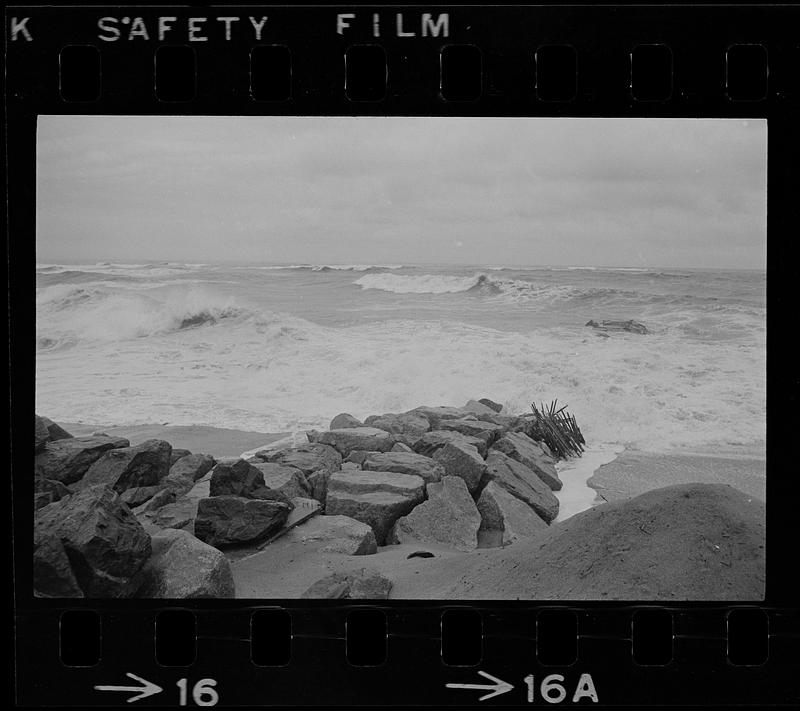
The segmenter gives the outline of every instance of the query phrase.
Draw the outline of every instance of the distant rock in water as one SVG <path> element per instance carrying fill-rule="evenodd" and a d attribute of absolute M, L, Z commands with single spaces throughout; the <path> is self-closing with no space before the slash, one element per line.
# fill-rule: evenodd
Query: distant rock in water
<path fill-rule="evenodd" d="M 205 325 L 214 325 L 220 320 L 238 316 L 242 314 L 242 310 L 235 308 L 226 308 L 222 309 L 204 310 L 186 316 L 182 318 L 178 325 L 178 330 L 193 328 Z"/>
<path fill-rule="evenodd" d="M 593 320 L 591 320 L 584 325 L 597 329 L 602 332 L 615 331 L 621 331 L 634 333 L 642 335 L 648 334 L 649 332 L 645 325 L 639 322 L 633 320 L 623 321 L 609 321 L 605 320 L 599 323 Z"/>
<path fill-rule="evenodd" d="M 493 281 L 486 275 L 480 275 L 475 285 L 468 289 L 466 293 L 484 295 L 496 295 L 502 293 L 502 287 Z"/>

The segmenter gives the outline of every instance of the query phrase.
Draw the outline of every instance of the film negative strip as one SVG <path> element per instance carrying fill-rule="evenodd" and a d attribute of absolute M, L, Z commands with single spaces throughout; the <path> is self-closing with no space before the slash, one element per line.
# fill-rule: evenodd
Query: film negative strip
<path fill-rule="evenodd" d="M 15 703 L 22 706 L 583 706 L 798 705 L 800 642 L 793 512 L 799 492 L 792 448 L 799 386 L 795 350 L 800 74 L 797 5 L 720 4 L 486 6 L 11 6 L 6 12 L 13 581 L 15 601 Z M 32 477 L 28 433 L 32 417 L 37 427 Z"/>

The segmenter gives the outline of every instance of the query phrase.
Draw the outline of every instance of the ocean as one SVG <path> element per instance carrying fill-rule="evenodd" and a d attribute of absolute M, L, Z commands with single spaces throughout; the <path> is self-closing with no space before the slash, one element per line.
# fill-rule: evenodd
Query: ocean
<path fill-rule="evenodd" d="M 471 398 L 490 397 L 514 413 L 530 411 L 530 404 L 557 400 L 574 414 L 588 443 L 654 452 L 703 451 L 764 456 L 766 409 L 766 274 L 762 271 L 580 267 L 531 267 L 412 265 L 224 265 L 169 263 L 37 264 L 36 327 L 36 411 L 57 421 L 111 426 L 156 423 L 207 425 L 264 432 L 290 432 L 326 427 L 333 416 L 346 411 L 357 417 L 406 410 L 421 405 L 461 405 Z M 634 319 L 647 325 L 649 334 L 611 333 L 602 338 L 587 321 Z"/>

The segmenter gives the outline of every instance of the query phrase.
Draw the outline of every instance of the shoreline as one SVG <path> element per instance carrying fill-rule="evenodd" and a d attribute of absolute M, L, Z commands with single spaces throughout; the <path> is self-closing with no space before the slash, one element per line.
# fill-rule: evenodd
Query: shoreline
<path fill-rule="evenodd" d="M 60 424 L 69 432 L 75 436 L 86 436 L 98 431 L 128 439 L 132 446 L 149 439 L 164 439 L 174 447 L 210 455 L 216 458 L 225 457 L 237 457 L 249 450 L 259 449 L 287 436 L 287 433 L 266 433 L 199 425 L 182 425 L 154 424 L 109 426 L 64 422 Z"/>
<path fill-rule="evenodd" d="M 757 447 L 724 447 L 702 450 L 670 450 L 662 452 L 645 451 L 612 444 L 589 446 L 581 458 L 562 462 L 558 470 L 565 486 L 557 495 L 561 505 L 558 521 L 563 521 L 600 503 L 621 501 L 664 486 L 686 483 L 725 483 L 762 501 L 766 501 L 766 459 Z M 75 436 L 85 436 L 97 431 L 128 438 L 133 446 L 149 439 L 165 439 L 175 447 L 219 457 L 238 457 L 268 446 L 294 433 L 259 432 L 202 425 L 141 424 L 108 426 L 65 422 L 61 425 Z"/>
<path fill-rule="evenodd" d="M 694 483 L 715 484 L 727 484 L 762 501 L 766 502 L 766 458 L 749 451 L 714 452 L 690 451 L 649 452 L 626 448 L 612 461 L 602 465 L 587 480 L 586 485 L 596 491 L 599 498 L 605 501 L 614 502 L 632 498 L 648 491 L 676 484 Z"/>

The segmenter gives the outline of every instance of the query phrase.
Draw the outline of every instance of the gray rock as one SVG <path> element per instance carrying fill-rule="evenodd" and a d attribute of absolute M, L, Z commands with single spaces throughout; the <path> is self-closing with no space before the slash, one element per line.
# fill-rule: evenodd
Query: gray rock
<path fill-rule="evenodd" d="M 482 398 L 477 401 L 488 407 L 497 413 L 501 412 L 503 408 L 502 404 L 493 401 L 487 398 Z"/>
<path fill-rule="evenodd" d="M 414 452 L 414 450 L 408 445 L 402 442 L 396 442 L 390 451 L 393 452 Z"/>
<path fill-rule="evenodd" d="M 291 509 L 286 503 L 268 500 L 250 499 L 242 497 L 223 495 L 199 500 L 194 527 L 194 535 L 202 541 L 218 548 L 259 541 L 280 528 L 286 520 Z"/>
<path fill-rule="evenodd" d="M 301 446 L 277 451 L 263 450 L 255 454 L 263 461 L 271 462 L 298 469 L 307 477 L 317 472 L 324 471 L 331 472 L 341 468 L 342 458 L 341 454 L 332 447 L 324 444 L 309 443 Z"/>
<path fill-rule="evenodd" d="M 178 496 L 174 490 L 170 489 L 161 489 L 141 506 L 141 512 L 156 511 L 168 505 L 172 504 L 177 500 Z M 137 513 L 139 509 L 137 507 Z"/>
<path fill-rule="evenodd" d="M 361 466 L 366 470 L 401 473 L 419 476 L 427 483 L 438 481 L 446 474 L 442 464 L 429 457 L 411 452 L 399 452 L 391 451 L 384 453 L 368 452 Z"/>
<path fill-rule="evenodd" d="M 470 445 L 457 442 L 448 442 L 434 452 L 433 458 L 442 465 L 446 475 L 458 477 L 464 480 L 470 493 L 477 491 L 486 470 L 486 464 L 476 448 Z"/>
<path fill-rule="evenodd" d="M 84 595 L 73 573 L 69 560 L 59 537 L 44 530 L 40 527 L 35 527 L 33 545 L 33 565 L 34 595 L 38 597 L 59 598 L 83 598 Z"/>
<path fill-rule="evenodd" d="M 203 454 L 192 454 L 190 453 L 173 462 L 169 470 L 169 475 L 181 476 L 190 479 L 193 483 L 197 481 L 212 469 L 216 463 L 214 458 L 209 455 Z"/>
<path fill-rule="evenodd" d="M 210 598 L 235 598 L 235 587 L 230 564 L 226 556 L 217 549 L 204 543 L 185 530 L 167 529 L 152 536 L 152 553 L 137 577 L 138 590 L 135 597 L 165 599 Z"/>
<path fill-rule="evenodd" d="M 68 487 L 59 481 L 47 479 L 40 476 L 35 476 L 34 481 L 34 510 L 37 510 L 48 504 L 58 501 L 72 493 Z"/>
<path fill-rule="evenodd" d="M 264 477 L 262 471 L 254 465 L 242 459 L 237 459 L 232 462 L 219 461 L 211 471 L 210 496 L 227 496 L 250 497 L 254 491 L 265 486 Z"/>
<path fill-rule="evenodd" d="M 515 433 L 511 432 L 506 434 L 493 444 L 492 449 L 500 451 L 531 469 L 551 490 L 558 491 L 564 486 L 558 476 L 554 460 L 540 444 L 523 433 Z"/>
<path fill-rule="evenodd" d="M 277 463 L 259 463 L 254 465 L 262 473 L 265 486 L 269 488 L 280 492 L 290 499 L 296 497 L 311 497 L 313 492 L 304 474 L 298 469 L 281 465 Z"/>
<path fill-rule="evenodd" d="M 308 443 L 297 447 L 275 451 L 263 450 L 255 454 L 265 462 L 275 463 L 300 470 L 306 478 L 312 497 L 324 504 L 327 491 L 327 483 L 330 472 L 341 469 L 342 455 L 332 447 L 322 444 Z"/>
<path fill-rule="evenodd" d="M 426 432 L 430 430 L 430 424 L 427 418 L 420 413 L 410 412 L 398 414 L 390 413 L 367 417 L 364 425 L 384 430 L 396 436 L 400 436 L 409 438 L 413 441 Z"/>
<path fill-rule="evenodd" d="M 498 405 L 495 403 L 492 404 L 500 409 L 487 405 L 482 401 L 470 400 L 461 408 L 466 412 L 478 415 L 495 415 L 503 407 Z"/>
<path fill-rule="evenodd" d="M 455 431 L 437 430 L 425 434 L 414 443 L 413 448 L 417 453 L 432 457 L 435 451 L 448 443 L 462 444 L 472 446 L 476 448 L 481 456 L 485 457 L 488 452 L 488 447 L 486 441 L 480 438 L 468 436 Z"/>
<path fill-rule="evenodd" d="M 431 430 L 441 429 L 440 425 L 444 421 L 452 419 L 459 419 L 464 417 L 464 412 L 461 408 L 445 406 L 432 407 L 426 406 L 421 406 L 409 411 L 425 418 L 429 423 Z"/>
<path fill-rule="evenodd" d="M 478 438 L 484 441 L 488 447 L 499 437 L 505 432 L 505 427 L 480 419 L 472 419 L 468 417 L 464 417 L 460 419 L 455 419 L 443 420 L 440 425 L 440 428 L 446 431 L 455 431 L 465 435 Z"/>
<path fill-rule="evenodd" d="M 34 519 L 35 529 L 59 539 L 69 560 L 74 577 L 86 597 L 126 597 L 133 593 L 129 583 L 151 554 L 150 538 L 128 507 L 110 487 L 100 485 L 85 489 L 39 510 Z M 42 593 L 49 594 L 39 580 L 34 586 Z"/>
<path fill-rule="evenodd" d="M 155 486 L 136 487 L 123 491 L 120 495 L 121 500 L 132 509 L 136 508 L 151 499 L 161 490 L 160 486 L 154 485 Z"/>
<path fill-rule="evenodd" d="M 101 484 L 111 487 L 119 493 L 131 488 L 156 485 L 168 475 L 171 450 L 171 444 L 162 440 L 152 439 L 135 446 L 109 450 L 93 463 L 76 487 L 81 489 Z M 75 442 L 74 438 L 63 442 Z"/>
<path fill-rule="evenodd" d="M 584 325 L 596 328 L 601 332 L 620 331 L 635 333 L 641 335 L 647 335 L 649 332 L 645 325 L 633 320 L 624 321 L 604 320 L 599 323 L 591 320 Z"/>
<path fill-rule="evenodd" d="M 559 502 L 548 486 L 531 470 L 515 460 L 496 450 L 491 450 L 487 459 L 486 482 L 493 481 L 508 492 L 528 505 L 547 523 L 551 522 L 558 516 Z"/>
<path fill-rule="evenodd" d="M 178 472 L 170 472 L 160 483 L 160 488 L 172 492 L 175 500 L 192 489 L 195 482 L 189 477 Z"/>
<path fill-rule="evenodd" d="M 356 494 L 382 492 L 396 493 L 418 501 L 424 499 L 425 481 L 419 476 L 394 472 L 362 470 L 342 470 L 331 474 L 328 485 L 328 495 L 334 492 L 343 492 Z"/>
<path fill-rule="evenodd" d="M 383 545 L 387 534 L 397 519 L 411 511 L 423 499 L 388 491 L 376 491 L 365 493 L 355 493 L 331 488 L 328 492 L 326 503 L 326 515 L 344 515 L 369 525 L 373 531 L 378 545 Z"/>
<path fill-rule="evenodd" d="M 160 501 L 151 501 L 138 508 L 134 512 L 147 530 L 153 533 L 165 528 L 185 529 L 190 532 L 194 532 L 194 525 L 199 501 L 210 496 L 210 474 L 208 474 L 197 482 L 191 490 L 174 501 L 161 506 L 155 507 Z M 164 490 L 167 494 L 169 490 Z"/>
<path fill-rule="evenodd" d="M 321 515 L 312 518 L 288 532 L 284 537 L 285 541 L 305 543 L 321 541 L 326 543 L 320 551 L 338 553 L 349 555 L 369 555 L 377 552 L 377 545 L 372 528 L 366 524 L 346 516 L 334 515 Z"/>
<path fill-rule="evenodd" d="M 35 415 L 36 429 L 36 451 L 37 453 L 43 450 L 45 445 L 48 441 L 55 441 L 74 437 L 59 425 L 46 417 Z"/>
<path fill-rule="evenodd" d="M 376 571 L 363 569 L 361 571 L 349 573 L 334 573 L 318 581 L 308 588 L 300 597 L 306 599 L 388 599 L 392 586 L 392 582 Z"/>
<path fill-rule="evenodd" d="M 170 461 L 172 467 L 180 459 L 191 454 L 191 451 L 187 449 L 177 448 L 173 448 Z"/>
<path fill-rule="evenodd" d="M 342 470 L 361 470 L 362 466 L 354 462 L 347 461 L 342 463 Z"/>
<path fill-rule="evenodd" d="M 463 479 L 446 475 L 440 482 L 427 484 L 428 500 L 415 507 L 408 515 L 398 519 L 387 539 L 389 543 L 436 543 L 464 551 L 474 550 L 477 546 L 477 533 L 481 524 L 481 517 Z"/>
<path fill-rule="evenodd" d="M 344 429 L 349 428 L 362 427 L 363 423 L 348 413 L 341 413 L 332 419 L 330 424 L 329 429 L 333 430 L 338 429 Z"/>
<path fill-rule="evenodd" d="M 548 525 L 530 506 L 514 496 L 494 481 L 490 481 L 482 491 L 477 503 L 477 507 L 481 517 L 480 531 L 496 531 L 501 533 L 503 545 L 522 538 L 533 538 L 548 529 Z"/>
<path fill-rule="evenodd" d="M 35 458 L 35 473 L 47 479 L 57 480 L 67 485 L 75 483 L 83 477 L 89 468 L 109 450 L 128 447 L 130 443 L 127 439 L 102 435 L 97 436 L 69 438 L 46 442 L 43 449 Z"/>
<path fill-rule="evenodd" d="M 38 453 L 44 450 L 46 443 L 51 439 L 47 428 L 42 417 L 35 415 L 35 453 Z"/>
<path fill-rule="evenodd" d="M 307 434 L 310 442 L 330 445 L 344 457 L 354 450 L 389 451 L 396 441 L 393 436 L 384 430 L 372 427 L 355 427 L 349 428 L 319 432 L 312 431 Z"/>

